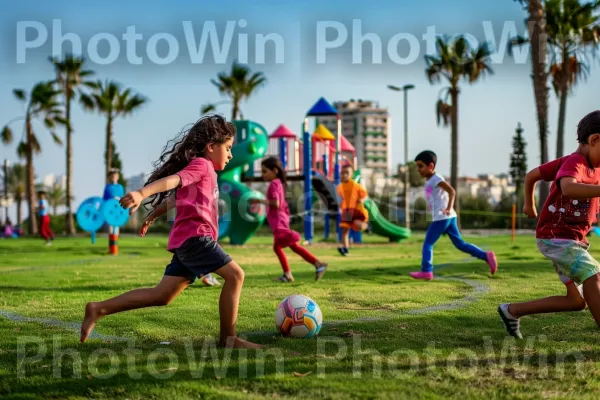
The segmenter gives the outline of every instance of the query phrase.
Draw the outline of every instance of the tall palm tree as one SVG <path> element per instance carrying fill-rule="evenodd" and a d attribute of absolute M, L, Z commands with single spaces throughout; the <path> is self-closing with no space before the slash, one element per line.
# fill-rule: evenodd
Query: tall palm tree
<path fill-rule="evenodd" d="M 568 94 L 580 79 L 585 78 L 589 68 L 584 59 L 589 54 L 593 54 L 588 50 L 595 50 L 600 40 L 600 26 L 598 22 L 598 18 L 595 14 L 600 7 L 600 0 L 589 3 L 581 4 L 579 0 L 546 0 L 546 7 L 547 30 L 549 49 L 554 58 L 550 68 L 550 73 L 554 90 L 560 101 L 557 131 L 557 139 L 556 158 L 564 156 L 564 130 L 567 100 Z"/>
<path fill-rule="evenodd" d="M 49 188 L 45 188 L 48 201 L 49 204 L 52 209 L 52 215 L 57 216 L 57 208 L 62 205 L 66 205 L 66 192 L 60 183 L 55 181 Z"/>
<path fill-rule="evenodd" d="M 439 82 L 444 78 L 448 83 L 447 92 L 450 97 L 450 103 L 440 99 L 437 104 L 438 123 L 443 119 L 446 126 L 449 122 L 451 126 L 451 185 L 457 189 L 458 169 L 458 102 L 460 90 L 459 85 L 462 78 L 472 85 L 487 73 L 494 73 L 490 66 L 490 51 L 486 42 L 473 49 L 462 35 L 454 39 L 447 37 L 439 38 L 436 42 L 437 55 L 425 55 L 427 77 L 431 84 Z"/>
<path fill-rule="evenodd" d="M 80 101 L 85 109 L 91 111 L 95 110 L 105 115 L 107 119 L 106 130 L 106 139 L 105 176 L 107 176 L 109 171 L 113 166 L 113 150 L 112 146 L 113 140 L 113 123 L 116 118 L 123 117 L 131 115 L 142 107 L 148 100 L 139 94 L 134 94 L 131 88 L 123 89 L 120 84 L 112 81 L 99 82 L 98 80 L 95 91 L 89 95 L 85 94 L 80 97 Z"/>
<path fill-rule="evenodd" d="M 19 163 L 16 163 L 8 168 L 7 185 L 8 192 L 12 195 L 15 203 L 17 214 L 17 224 L 21 227 L 23 222 L 21 206 L 25 197 L 26 179 L 26 169 L 24 165 Z"/>
<path fill-rule="evenodd" d="M 34 129 L 33 122 L 40 119 L 49 130 L 55 142 L 62 145 L 62 142 L 53 130 L 58 123 L 67 124 L 63 116 L 61 104 L 57 101 L 60 91 L 56 89 L 53 82 L 40 82 L 33 87 L 30 93 L 20 89 L 13 90 L 14 96 L 25 104 L 25 115 L 17 119 L 25 120 L 24 133 L 25 138 L 22 138 L 18 146 L 18 155 L 26 159 L 26 180 L 25 191 L 28 204 L 28 210 L 30 222 L 28 226 L 28 234 L 37 234 L 36 217 L 35 219 L 34 175 L 33 155 L 41 153 L 41 148 Z M 13 138 L 13 133 L 8 123 L 1 131 L 2 141 L 6 144 L 12 143 Z"/>
<path fill-rule="evenodd" d="M 82 95 L 82 87 L 95 88 L 97 82 L 85 80 L 95 73 L 89 70 L 84 69 L 85 59 L 68 54 L 61 60 L 52 57 L 48 60 L 54 65 L 56 76 L 56 81 L 61 89 L 64 98 L 66 123 L 66 174 L 67 178 L 66 189 L 67 193 L 66 208 L 67 208 L 65 226 L 68 235 L 75 234 L 75 229 L 71 207 L 71 198 L 73 197 L 72 172 L 72 137 L 71 102 L 78 95 Z"/>
<path fill-rule="evenodd" d="M 532 76 L 538 125 L 538 134 L 540 141 L 540 164 L 548 163 L 548 89 L 547 82 L 548 78 L 547 63 L 547 37 L 545 11 L 543 0 L 514 0 L 525 6 L 528 14 L 527 24 L 531 41 Z M 549 193 L 549 183 L 541 181 L 539 185 L 539 196 L 540 208 L 544 203 Z"/>
<path fill-rule="evenodd" d="M 237 119 L 240 112 L 240 104 L 243 100 L 247 99 L 260 87 L 266 83 L 266 78 L 262 72 L 253 72 L 246 66 L 233 62 L 230 73 L 223 72 L 219 73 L 216 80 L 212 79 L 211 81 L 218 89 L 221 94 L 230 98 L 232 105 L 232 121 Z M 214 110 L 215 106 L 210 104 L 203 107 L 203 113 L 209 112 Z"/>

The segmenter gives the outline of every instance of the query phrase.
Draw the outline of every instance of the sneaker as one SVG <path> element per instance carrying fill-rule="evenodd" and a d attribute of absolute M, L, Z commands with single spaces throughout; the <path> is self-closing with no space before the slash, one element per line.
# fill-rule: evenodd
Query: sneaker
<path fill-rule="evenodd" d="M 278 281 L 284 283 L 292 283 L 294 282 L 293 278 L 289 278 L 285 275 L 283 275 L 273 280 Z"/>
<path fill-rule="evenodd" d="M 48 246 L 49 247 L 53 245 L 52 241 L 47 241 L 45 245 L 46 246 Z"/>
<path fill-rule="evenodd" d="M 207 274 L 202 277 L 202 281 L 204 285 L 209 286 L 219 286 L 221 285 L 219 281 L 211 274 Z"/>
<path fill-rule="evenodd" d="M 431 272 L 426 272 L 420 271 L 418 272 L 412 272 L 409 274 L 412 278 L 416 279 L 427 280 L 432 280 L 433 278 L 433 273 Z"/>
<path fill-rule="evenodd" d="M 338 251 L 341 255 L 346 257 L 349 256 L 349 249 L 344 247 L 338 247 Z"/>
<path fill-rule="evenodd" d="M 491 275 L 493 275 L 497 272 L 498 265 L 495 253 L 492 251 L 490 251 L 486 253 L 486 260 L 487 264 L 490 266 L 490 271 Z"/>
<path fill-rule="evenodd" d="M 497 310 L 504 324 L 506 331 L 512 336 L 519 339 L 523 339 L 522 335 L 520 331 L 520 323 L 519 318 L 516 318 L 509 313 L 508 308 L 509 304 L 501 304 Z"/>
<path fill-rule="evenodd" d="M 319 281 L 321 279 L 325 272 L 328 266 L 328 264 L 326 263 L 321 263 L 323 264 L 315 265 L 315 281 Z"/>

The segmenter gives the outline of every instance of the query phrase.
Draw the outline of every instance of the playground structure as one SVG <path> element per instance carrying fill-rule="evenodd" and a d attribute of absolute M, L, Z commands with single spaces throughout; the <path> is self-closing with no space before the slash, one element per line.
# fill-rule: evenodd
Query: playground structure
<path fill-rule="evenodd" d="M 219 241 L 229 237 L 230 244 L 239 245 L 246 243 L 264 223 L 266 215 L 265 207 L 250 200 L 255 199 L 264 199 L 265 195 L 244 184 L 262 181 L 260 162 L 266 155 L 279 157 L 290 181 L 304 181 L 303 215 L 305 240 L 312 244 L 314 237 L 314 216 L 313 207 L 320 199 L 325 205 L 324 219 L 325 239 L 330 236 L 330 220 L 334 218 L 339 240 L 341 234 L 339 205 L 336 187 L 340 182 L 340 170 L 343 165 L 353 165 L 356 179 L 360 181 L 360 172 L 357 168 L 355 147 L 341 134 L 341 123 L 339 112 L 321 97 L 306 115 L 302 127 L 302 140 L 286 125 L 280 125 L 271 135 L 258 123 L 246 120 L 234 121 L 236 132 L 232 149 L 233 158 L 222 171 L 218 171 L 219 201 Z M 96 232 L 106 223 L 119 228 L 127 222 L 129 215 L 114 199 L 105 201 L 99 197 L 92 197 L 84 201 L 78 209 L 77 220 L 81 228 L 91 234 L 92 243 L 95 243 Z M 369 198 L 365 203 L 373 232 L 396 242 L 410 237 L 411 232 L 390 222 L 383 217 L 374 201 Z M 337 116 L 338 127 L 335 135 L 322 125 L 316 124 L 313 133 L 309 132 L 308 123 L 309 117 Z M 112 235 L 108 238 L 110 254 L 118 254 L 118 238 Z M 356 244 L 362 241 L 361 232 L 353 232 L 351 238 Z"/>
<path fill-rule="evenodd" d="M 360 173 L 357 169 L 356 152 L 351 143 L 342 135 L 340 114 L 324 98 L 320 98 L 306 114 L 302 127 L 302 139 L 286 126 L 281 124 L 267 137 L 266 130 L 259 124 L 249 121 L 234 121 L 237 132 L 232 153 L 234 158 L 219 175 L 220 205 L 220 226 L 219 239 L 229 237 L 232 244 L 243 244 L 260 228 L 265 218 L 263 206 L 250 206 L 248 201 L 253 198 L 265 198 L 261 193 L 254 191 L 243 183 L 262 182 L 260 160 L 266 156 L 276 156 L 280 159 L 290 181 L 304 181 L 303 215 L 305 240 L 312 244 L 314 237 L 314 216 L 313 207 L 319 199 L 325 204 L 324 223 L 325 231 L 323 237 L 328 238 L 330 234 L 330 220 L 334 218 L 339 240 L 341 233 L 339 226 L 340 218 L 338 197 L 336 189 L 340 182 L 340 170 L 343 165 L 352 165 L 356 172 L 356 179 L 360 179 Z M 365 207 L 369 213 L 372 231 L 395 242 L 408 238 L 411 234 L 410 230 L 397 226 L 384 218 L 373 200 L 369 199 L 365 203 Z M 335 135 L 324 126 L 316 123 L 312 135 L 309 130 L 309 118 L 320 116 L 336 116 L 338 123 Z M 353 232 L 351 239 L 355 242 L 362 242 L 361 232 Z"/>
<path fill-rule="evenodd" d="M 264 195 L 254 190 L 242 183 L 242 176 L 253 164 L 265 156 L 267 148 L 267 132 L 261 125 L 250 121 L 234 121 L 236 128 L 236 137 L 231 151 L 233 157 L 223 170 L 218 173 L 219 197 L 219 239 L 229 238 L 231 244 L 242 245 L 262 226 L 265 219 L 265 210 L 263 206 L 256 204 L 251 204 L 250 199 L 264 199 Z"/>

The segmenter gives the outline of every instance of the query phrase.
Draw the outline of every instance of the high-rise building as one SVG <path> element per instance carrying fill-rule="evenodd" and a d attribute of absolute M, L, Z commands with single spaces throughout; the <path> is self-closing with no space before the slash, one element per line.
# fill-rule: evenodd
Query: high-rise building
<path fill-rule="evenodd" d="M 387 175 L 390 169 L 389 136 L 391 121 L 387 108 L 381 108 L 377 102 L 350 99 L 349 101 L 340 101 L 333 104 L 340 113 L 342 122 L 342 133 L 355 148 L 358 168 L 370 170 L 374 173 Z M 337 121 L 335 116 L 318 117 L 318 121 L 335 133 L 337 129 Z"/>
<path fill-rule="evenodd" d="M 125 188 L 127 192 L 133 191 L 141 189 L 144 185 L 146 181 L 146 176 L 143 172 L 139 174 L 134 176 L 132 176 L 126 179 L 127 183 L 127 188 Z"/>

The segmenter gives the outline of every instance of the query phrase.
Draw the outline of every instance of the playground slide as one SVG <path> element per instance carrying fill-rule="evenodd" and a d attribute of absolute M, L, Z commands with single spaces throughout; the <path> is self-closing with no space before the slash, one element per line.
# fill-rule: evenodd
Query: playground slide
<path fill-rule="evenodd" d="M 258 205 L 250 205 L 249 200 L 255 198 L 264 199 L 264 195 L 241 183 L 241 176 L 246 166 L 263 157 L 268 149 L 267 131 L 260 125 L 250 121 L 234 121 L 236 128 L 236 143 L 232 149 L 233 158 L 219 174 L 219 192 L 220 196 L 219 203 L 220 212 L 219 221 L 219 239 L 229 237 L 231 244 L 240 245 L 246 243 L 262 225 L 265 219 L 264 208 Z"/>
<path fill-rule="evenodd" d="M 397 242 L 403 239 L 407 239 L 411 236 L 411 232 L 409 229 L 403 228 L 389 221 L 381 215 L 380 211 L 375 202 L 368 198 L 364 205 L 369 213 L 369 219 L 373 233 L 389 238 L 390 241 Z"/>
<path fill-rule="evenodd" d="M 325 203 L 327 207 L 329 217 L 335 218 L 339 210 L 339 203 L 336 189 L 334 184 L 329 180 L 324 175 L 317 171 L 312 171 L 312 184 L 313 188 L 319 195 Z"/>
<path fill-rule="evenodd" d="M 397 242 L 403 239 L 411 238 L 411 230 L 409 229 L 403 228 L 389 221 L 381 215 L 381 213 L 375 202 L 371 199 L 367 199 L 364 205 L 369 213 L 369 218 L 371 226 L 373 232 L 381 236 L 386 237 L 392 242 Z M 361 180 L 360 170 L 355 170 L 354 179 L 359 183 Z"/>

